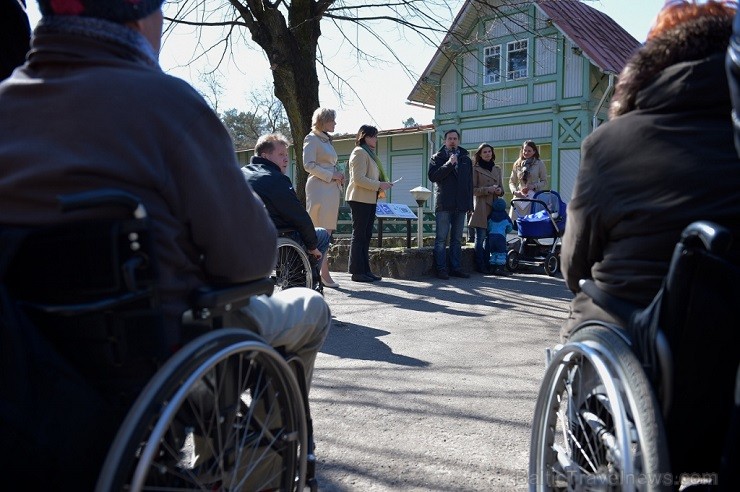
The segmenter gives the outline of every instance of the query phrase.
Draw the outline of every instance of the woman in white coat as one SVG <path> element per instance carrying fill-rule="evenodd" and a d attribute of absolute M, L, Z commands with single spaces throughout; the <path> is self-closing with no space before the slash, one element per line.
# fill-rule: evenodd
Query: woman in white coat
<path fill-rule="evenodd" d="M 303 147 L 303 165 L 309 176 L 305 187 L 306 195 L 306 207 L 315 227 L 320 227 L 326 229 L 330 235 L 336 228 L 341 194 L 344 184 L 344 174 L 336 170 L 337 154 L 332 143 L 332 138 L 328 133 L 334 131 L 336 124 L 336 114 L 334 110 L 326 108 L 317 108 L 313 114 L 312 121 L 312 131 L 305 137 Z M 331 278 L 325 254 L 321 266 L 321 280 L 326 287 L 336 288 L 340 285 Z"/>

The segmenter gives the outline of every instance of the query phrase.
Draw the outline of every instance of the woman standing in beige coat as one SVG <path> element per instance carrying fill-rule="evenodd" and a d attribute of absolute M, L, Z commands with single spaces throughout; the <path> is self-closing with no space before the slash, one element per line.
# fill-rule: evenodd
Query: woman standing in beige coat
<path fill-rule="evenodd" d="M 503 195 L 504 191 L 502 187 L 502 169 L 495 164 L 495 154 L 491 145 L 483 143 L 478 148 L 473 157 L 473 170 L 472 177 L 473 181 L 474 211 L 467 226 L 475 228 L 475 270 L 480 273 L 488 273 L 489 258 L 487 232 L 487 221 L 492 209 L 493 199 Z"/>
<path fill-rule="evenodd" d="M 309 176 L 306 185 L 306 207 L 315 227 L 321 227 L 327 230 L 330 235 L 336 230 L 341 193 L 344 183 L 344 174 L 338 171 L 336 167 L 338 157 L 332 143 L 332 139 L 329 133 L 334 131 L 336 124 L 336 114 L 334 110 L 326 108 L 319 108 L 314 111 L 312 119 L 312 132 L 305 137 L 303 147 L 303 165 Z M 329 273 L 328 262 L 325 254 L 321 266 L 321 280 L 326 287 L 336 288 L 340 285 L 334 281 Z"/>
<path fill-rule="evenodd" d="M 509 187 L 515 198 L 531 198 L 535 192 L 544 190 L 548 187 L 547 172 L 545 165 L 541 159 L 536 143 L 530 140 L 526 140 L 522 145 L 520 156 L 514 164 L 512 170 L 509 182 Z M 528 214 L 531 208 L 531 203 L 527 202 L 515 202 L 511 205 L 509 216 L 516 225 L 516 218 Z"/>
<path fill-rule="evenodd" d="M 392 187 L 392 183 L 387 182 L 381 163 L 376 153 L 377 139 L 378 132 L 377 128 L 369 125 L 361 125 L 356 138 L 356 145 L 349 159 L 349 183 L 347 187 L 345 198 L 351 209 L 352 213 L 353 228 L 349 259 L 349 270 L 353 281 L 362 282 L 371 282 L 383 279 L 371 271 L 369 261 L 369 250 L 375 216 L 377 199 L 379 195 Z"/>

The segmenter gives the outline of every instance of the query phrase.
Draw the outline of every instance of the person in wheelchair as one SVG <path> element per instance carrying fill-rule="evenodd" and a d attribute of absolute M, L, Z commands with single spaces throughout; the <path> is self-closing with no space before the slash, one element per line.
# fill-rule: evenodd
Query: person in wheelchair
<path fill-rule="evenodd" d="M 303 245 L 314 260 L 317 265 L 328 249 L 330 237 L 326 229 L 314 226 L 311 218 L 301 203 L 286 172 L 289 163 L 288 152 L 289 143 L 283 135 L 273 133 L 261 136 L 256 143 L 254 151 L 255 155 L 250 159 L 250 163 L 242 169 L 247 181 L 263 202 L 276 228 L 281 229 L 294 229 L 290 233 L 290 237 Z"/>
<path fill-rule="evenodd" d="M 734 266 L 740 263 L 740 203 L 736 198 L 740 183 L 740 161 L 733 145 L 733 124 L 730 114 L 731 102 L 723 66 L 736 8 L 727 3 L 670 1 L 660 12 L 644 46 L 634 54 L 620 75 L 610 109 L 610 119 L 583 141 L 580 168 L 568 210 L 568 222 L 561 252 L 564 280 L 574 294 L 568 317 L 561 330 L 561 338 L 567 341 L 581 324 L 601 321 L 618 326 L 621 321 L 598 305 L 579 287 L 582 279 L 592 280 L 599 291 L 641 310 L 652 303 L 665 281 L 674 248 L 688 224 L 705 219 L 728 229 L 734 238 L 733 248 L 728 254 Z M 692 396 L 690 392 L 677 399 L 667 423 L 673 470 L 692 471 L 697 458 L 712 471 L 717 471 L 726 436 L 722 430 L 728 421 L 728 407 L 716 408 L 711 417 L 677 417 Z M 706 340 L 706 346 L 714 346 L 715 353 L 694 353 L 697 365 L 704 358 L 717 358 L 730 351 L 737 355 L 737 346 L 728 347 Z M 726 306 L 698 324 L 727 321 L 730 306 Z M 718 381 L 734 375 L 722 374 L 698 383 L 706 388 L 721 387 Z M 694 425 L 701 418 L 712 419 L 712 433 Z M 713 288 L 712 282 L 703 287 L 709 298 Z M 685 363 L 678 371 L 697 372 Z M 679 335 L 667 333 L 671 340 Z"/>
<path fill-rule="evenodd" d="M 230 137 L 216 115 L 200 95 L 184 81 L 163 73 L 157 61 L 163 27 L 162 0 L 83 0 L 64 2 L 39 0 L 42 18 L 34 32 L 31 51 L 25 64 L 0 85 L 0 223 L 4 226 L 41 227 L 109 217 L 119 209 L 101 206 L 63 213 L 57 197 L 91 190 L 115 188 L 140 198 L 150 217 L 158 274 L 158 293 L 164 320 L 163 346 L 172 354 L 186 342 L 184 314 L 189 312 L 191 295 L 201 287 L 242 283 L 267 277 L 274 265 L 277 237 L 274 225 L 241 173 Z M 307 289 L 293 289 L 272 295 L 253 297 L 245 308 L 232 311 L 224 318 L 223 326 L 254 329 L 268 344 L 297 355 L 305 367 L 306 388 L 310 387 L 315 358 L 329 330 L 331 315 L 322 295 Z M 94 422 L 104 426 L 113 416 L 90 408 L 85 414 L 67 416 L 79 423 L 53 421 L 57 402 L 51 400 L 48 411 L 42 413 L 52 421 L 40 430 L 59 438 L 47 463 L 48 480 L 67 480 L 95 469 L 106 449 L 85 449 L 79 436 L 61 436 L 85 425 L 95 434 Z M 91 490 L 93 485 L 84 481 L 77 483 L 81 490 Z M 37 389 L 52 394 L 52 387 Z"/>

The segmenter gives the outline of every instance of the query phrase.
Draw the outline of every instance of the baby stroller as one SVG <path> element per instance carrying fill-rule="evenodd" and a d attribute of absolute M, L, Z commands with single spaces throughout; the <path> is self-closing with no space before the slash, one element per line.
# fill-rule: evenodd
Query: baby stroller
<path fill-rule="evenodd" d="M 537 266 L 544 265 L 545 272 L 552 277 L 560 270 L 560 256 L 561 238 L 565 230 L 566 214 L 566 204 L 555 190 L 543 190 L 536 193 L 530 198 L 516 198 L 510 201 L 515 213 L 518 238 L 509 243 L 511 249 L 507 252 L 506 265 L 507 270 L 514 272 L 521 265 Z M 528 215 L 517 216 L 520 210 L 525 207 L 528 202 L 531 206 Z"/>

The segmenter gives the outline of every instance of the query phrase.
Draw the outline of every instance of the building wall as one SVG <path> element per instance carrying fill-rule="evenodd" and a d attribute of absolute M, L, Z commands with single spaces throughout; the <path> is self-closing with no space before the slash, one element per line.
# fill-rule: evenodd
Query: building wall
<path fill-rule="evenodd" d="M 497 14 L 481 19 L 467 37 L 473 41 L 448 67 L 442 78 L 434 123 L 436 128 L 435 145 L 441 146 L 443 133 L 452 127 L 461 131 L 462 145 L 472 152 L 484 141 L 496 149 L 517 149 L 524 140 L 533 140 L 549 154 L 546 162 L 552 188 L 560 191 L 566 201 L 570 198 L 583 139 L 592 131 L 594 113 L 608 85 L 608 77 L 586 59 L 577 47 L 531 5 L 522 11 L 511 10 L 507 15 Z M 527 41 L 527 77 L 507 79 L 508 68 L 505 55 L 509 43 L 520 43 Z M 500 46 L 503 60 L 500 81 L 487 84 L 484 78 L 485 49 Z M 606 119 L 606 103 L 598 112 L 597 123 Z M 506 150 L 507 159 L 511 151 Z"/>

